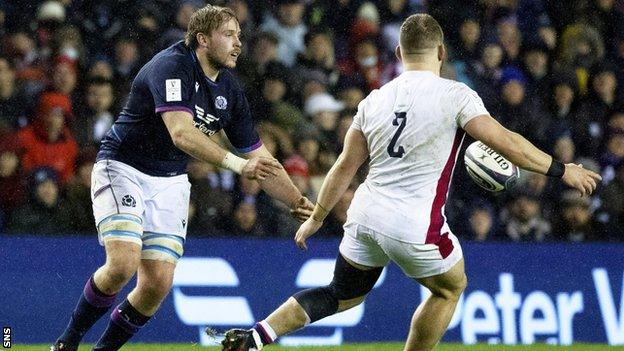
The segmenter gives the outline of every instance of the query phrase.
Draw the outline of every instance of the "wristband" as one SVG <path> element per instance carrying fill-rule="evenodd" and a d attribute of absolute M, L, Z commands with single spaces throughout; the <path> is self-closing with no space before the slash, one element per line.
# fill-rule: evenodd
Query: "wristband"
<path fill-rule="evenodd" d="M 241 174 L 243 169 L 247 163 L 249 161 L 235 155 L 228 151 L 222 161 L 222 165 L 223 167 L 231 170 L 238 174 Z"/>
<path fill-rule="evenodd" d="M 565 165 L 562 163 L 558 161 L 553 158 L 550 166 L 546 174 L 547 176 L 559 178 L 563 177 L 565 170 Z"/>

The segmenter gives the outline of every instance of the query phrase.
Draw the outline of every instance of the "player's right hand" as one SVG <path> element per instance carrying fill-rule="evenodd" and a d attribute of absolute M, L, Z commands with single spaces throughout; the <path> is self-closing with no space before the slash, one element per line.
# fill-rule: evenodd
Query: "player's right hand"
<path fill-rule="evenodd" d="M 242 170 L 241 175 L 246 178 L 256 180 L 264 180 L 271 176 L 275 176 L 279 173 L 277 172 L 282 169 L 282 166 L 276 159 L 267 157 L 260 156 L 258 157 L 254 157 L 248 160 L 248 161 Z"/>
<path fill-rule="evenodd" d="M 590 170 L 586 169 L 580 164 L 569 163 L 565 165 L 565 171 L 562 180 L 567 185 L 578 190 L 582 196 L 588 196 L 597 188 L 597 182 L 601 181 L 602 177 L 598 174 Z"/>

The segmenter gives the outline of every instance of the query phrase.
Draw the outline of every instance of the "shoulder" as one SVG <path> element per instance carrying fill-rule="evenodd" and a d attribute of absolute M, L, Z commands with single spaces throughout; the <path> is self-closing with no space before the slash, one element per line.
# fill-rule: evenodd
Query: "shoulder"
<path fill-rule="evenodd" d="M 163 50 L 155 55 L 150 62 L 154 69 L 160 72 L 191 72 L 193 68 L 193 62 L 188 48 L 182 44 L 178 43 Z"/>

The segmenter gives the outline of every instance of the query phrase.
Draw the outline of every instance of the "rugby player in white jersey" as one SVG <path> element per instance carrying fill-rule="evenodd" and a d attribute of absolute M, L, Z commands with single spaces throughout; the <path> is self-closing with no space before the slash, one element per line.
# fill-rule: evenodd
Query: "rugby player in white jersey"
<path fill-rule="evenodd" d="M 460 296 L 467 284 L 461 247 L 445 220 L 444 209 L 450 182 L 460 146 L 466 133 L 488 145 L 521 168 L 562 179 L 565 184 L 580 191 L 581 195 L 590 195 L 601 176 L 574 164 L 562 164 L 538 149 L 520 135 L 506 129 L 491 117 L 477 94 L 464 84 L 440 78 L 440 68 L 446 55 L 441 28 L 434 18 L 426 14 L 416 14 L 406 19 L 400 29 L 400 44 L 395 53 L 406 69 L 400 76 L 372 93 L 360 103 L 353 123 L 345 138 L 344 150 L 330 171 L 322 186 L 313 215 L 301 225 L 295 237 L 297 246 L 307 250 L 306 240 L 320 228 L 325 218 L 350 184 L 358 168 L 369 158 L 370 171 L 364 183 L 359 186 L 350 206 L 332 282 L 328 286 L 304 290 L 295 294 L 267 318 L 248 330 L 234 329 L 226 332 L 222 350 L 259 350 L 280 336 L 301 328 L 310 323 L 360 304 L 373 287 L 383 268 L 392 260 L 411 278 L 428 288 L 432 293 L 415 311 L 404 350 L 431 350 L 439 341 L 446 330 Z"/>

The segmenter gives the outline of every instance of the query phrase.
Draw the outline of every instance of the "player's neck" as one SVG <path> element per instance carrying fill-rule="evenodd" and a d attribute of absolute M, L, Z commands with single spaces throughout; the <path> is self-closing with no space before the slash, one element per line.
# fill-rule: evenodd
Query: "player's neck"
<path fill-rule="evenodd" d="M 197 48 L 195 51 L 196 55 L 197 58 L 199 62 L 203 72 L 210 80 L 215 81 L 216 81 L 219 74 L 219 68 L 213 66 L 204 54 L 200 52 L 199 53 Z"/>
<path fill-rule="evenodd" d="M 403 63 L 404 71 L 428 71 L 433 73 L 439 76 L 440 74 L 440 68 L 441 68 L 439 63 L 421 62 L 405 62 Z"/>

